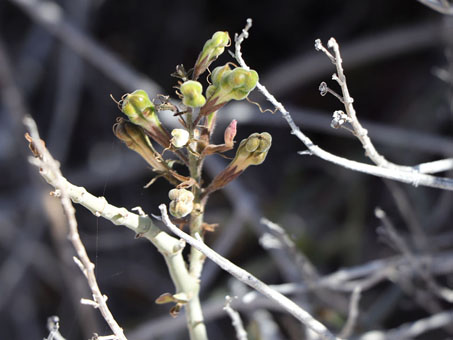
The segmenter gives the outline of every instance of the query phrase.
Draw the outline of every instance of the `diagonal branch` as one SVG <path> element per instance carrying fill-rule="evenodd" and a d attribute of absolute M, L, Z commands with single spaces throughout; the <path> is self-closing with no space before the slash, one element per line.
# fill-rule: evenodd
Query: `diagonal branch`
<path fill-rule="evenodd" d="M 273 301 L 316 333 L 319 334 L 322 339 L 337 340 L 339 339 L 329 331 L 326 327 L 307 312 L 285 296 L 270 288 L 270 287 L 248 272 L 234 264 L 227 259 L 223 257 L 207 246 L 200 238 L 196 239 L 181 230 L 170 221 L 165 204 L 158 206 L 161 211 L 163 222 L 172 232 L 183 239 L 193 247 L 197 249 L 213 261 L 223 269 L 241 281 L 258 291 L 265 296 Z"/>
<path fill-rule="evenodd" d="M 312 142 L 310 138 L 304 134 L 294 122 L 290 114 L 280 102 L 259 82 L 256 87 L 276 109 L 281 112 L 283 117 L 291 128 L 291 132 L 308 148 L 308 154 L 316 156 L 327 161 L 344 167 L 356 171 L 405 183 L 411 184 L 415 186 L 424 186 L 448 190 L 453 190 L 453 179 L 428 175 L 416 171 L 416 167 L 411 167 L 410 170 L 391 169 L 382 167 L 359 162 L 337 156 L 324 150 Z M 246 27 L 240 35 L 235 35 L 235 51 L 234 56 L 242 68 L 250 69 L 249 68 L 242 57 L 241 49 L 241 45 L 244 39 L 248 37 L 248 30 L 251 26 L 252 20 L 248 18 Z M 307 152 L 301 153 L 306 154 Z"/>

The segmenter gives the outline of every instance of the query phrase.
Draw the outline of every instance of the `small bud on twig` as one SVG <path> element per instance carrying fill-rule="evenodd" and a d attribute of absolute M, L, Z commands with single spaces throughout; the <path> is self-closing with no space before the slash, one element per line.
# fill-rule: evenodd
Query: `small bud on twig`
<path fill-rule="evenodd" d="M 210 64 L 218 58 L 224 51 L 225 47 L 229 46 L 231 42 L 228 32 L 218 31 L 206 42 L 201 53 L 200 53 L 194 66 L 193 79 L 197 79 L 202 73 L 206 71 Z"/>
<path fill-rule="evenodd" d="M 170 134 L 162 125 L 157 115 L 154 105 L 149 98 L 147 93 L 143 90 L 137 90 L 129 94 L 126 94 L 121 101 L 121 111 L 126 114 L 131 122 L 143 128 L 147 135 L 149 135 L 152 139 L 165 148 L 169 146 L 170 142 Z"/>
<path fill-rule="evenodd" d="M 193 193 L 185 189 L 171 189 L 168 196 L 171 200 L 169 207 L 169 210 L 172 215 L 177 218 L 181 218 L 186 216 L 192 212 L 193 208 L 193 203 L 194 197 Z"/>
<path fill-rule="evenodd" d="M 270 148 L 272 142 L 272 138 L 270 134 L 266 132 L 260 133 L 254 133 L 246 139 L 242 140 L 237 150 L 235 158 L 232 161 L 223 171 L 216 176 L 206 190 L 205 195 L 213 192 L 223 187 L 236 178 L 250 165 L 259 165 L 264 161 Z"/>
<path fill-rule="evenodd" d="M 190 80 L 185 82 L 181 85 L 180 90 L 183 96 L 182 101 L 184 105 L 191 107 L 199 107 L 203 106 L 206 102 L 206 98 L 202 94 L 203 89 L 201 84 L 197 81 Z"/>
<path fill-rule="evenodd" d="M 217 68 L 212 73 L 211 77 L 212 85 L 209 86 L 206 91 L 207 102 L 200 110 L 200 115 L 207 115 L 218 110 L 231 100 L 240 100 L 245 99 L 256 86 L 259 79 L 257 72 L 253 70 L 249 70 L 239 67 L 231 70 L 228 64 Z"/>

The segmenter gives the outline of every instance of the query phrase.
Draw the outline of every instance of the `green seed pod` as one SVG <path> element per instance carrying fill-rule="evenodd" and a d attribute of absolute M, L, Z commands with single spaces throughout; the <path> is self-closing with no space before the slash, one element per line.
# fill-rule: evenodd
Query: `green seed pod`
<path fill-rule="evenodd" d="M 136 120 L 141 117 L 144 111 L 147 110 L 148 114 L 155 111 L 154 105 L 149 98 L 148 94 L 143 90 L 136 90 L 131 93 L 126 95 L 122 102 L 121 108 L 122 112 L 128 116 L 131 121 L 135 123 Z"/>
<path fill-rule="evenodd" d="M 180 90 L 183 95 L 183 104 L 187 106 L 194 107 L 199 107 L 203 106 L 206 102 L 206 98 L 202 94 L 203 89 L 201 83 L 196 81 L 190 80 L 185 82 L 181 85 Z"/>

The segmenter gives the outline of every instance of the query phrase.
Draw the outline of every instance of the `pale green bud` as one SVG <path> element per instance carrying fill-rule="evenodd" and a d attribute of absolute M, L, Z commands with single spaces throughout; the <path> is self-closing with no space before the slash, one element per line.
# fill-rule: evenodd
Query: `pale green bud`
<path fill-rule="evenodd" d="M 257 72 L 253 70 L 247 70 L 243 68 L 238 67 L 233 70 L 229 73 L 225 75 L 222 85 L 231 87 L 233 89 L 231 95 L 232 99 L 237 100 L 241 100 L 247 97 L 250 92 L 255 88 L 259 78 Z"/>
<path fill-rule="evenodd" d="M 196 79 L 208 68 L 210 64 L 220 56 L 224 51 L 225 47 L 229 46 L 230 42 L 230 38 L 227 32 L 218 31 L 205 43 L 201 53 L 199 55 L 194 67 L 194 79 Z"/>
<path fill-rule="evenodd" d="M 212 83 L 217 86 L 220 86 L 221 82 L 225 75 L 230 73 L 231 71 L 230 65 L 226 64 L 224 66 L 220 66 L 215 68 L 212 72 L 210 78 Z"/>
<path fill-rule="evenodd" d="M 150 99 L 147 93 L 143 90 L 135 90 L 134 92 L 126 95 L 122 101 L 121 105 L 121 109 L 123 113 L 127 115 L 131 121 L 135 123 L 138 118 L 142 116 L 143 112 L 146 110 L 154 112 L 155 110 L 154 105 Z"/>
<path fill-rule="evenodd" d="M 250 165 L 259 165 L 265 160 L 272 142 L 272 138 L 270 134 L 266 132 L 262 133 L 255 133 L 251 135 L 246 139 L 242 140 L 236 152 L 235 158 L 231 162 L 222 172 L 217 175 L 206 189 L 205 193 L 211 193 L 223 187 L 236 178 Z"/>
<path fill-rule="evenodd" d="M 206 102 L 206 98 L 202 94 L 203 89 L 201 84 L 197 81 L 190 80 L 185 82 L 181 85 L 180 90 L 183 96 L 183 104 L 187 106 L 194 107 L 199 107 L 203 106 Z"/>
<path fill-rule="evenodd" d="M 207 88 L 206 95 L 209 101 L 201 108 L 200 113 L 202 115 L 208 115 L 213 112 L 218 110 L 231 100 L 241 100 L 247 97 L 250 92 L 256 87 L 259 78 L 257 72 L 253 70 L 247 70 L 240 67 L 231 70 L 227 64 L 221 67 L 217 67 L 213 72 L 211 76 L 212 85 Z"/>
<path fill-rule="evenodd" d="M 130 121 L 136 125 L 141 126 L 151 138 L 165 148 L 169 146 L 170 142 L 170 136 L 167 130 L 162 125 L 159 119 L 154 105 L 144 90 L 135 90 L 135 91 L 124 96 L 121 102 L 121 109 L 123 113 L 127 115 Z"/>

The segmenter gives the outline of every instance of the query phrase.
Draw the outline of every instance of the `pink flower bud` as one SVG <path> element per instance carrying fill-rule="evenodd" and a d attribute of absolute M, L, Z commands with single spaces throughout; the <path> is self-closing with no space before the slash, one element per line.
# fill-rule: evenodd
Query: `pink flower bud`
<path fill-rule="evenodd" d="M 236 120 L 232 120 L 231 122 L 225 130 L 224 135 L 224 142 L 226 146 L 231 147 L 233 146 L 235 135 L 236 137 L 237 127 L 237 122 Z"/>

